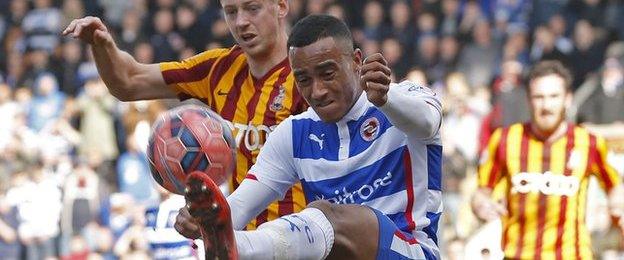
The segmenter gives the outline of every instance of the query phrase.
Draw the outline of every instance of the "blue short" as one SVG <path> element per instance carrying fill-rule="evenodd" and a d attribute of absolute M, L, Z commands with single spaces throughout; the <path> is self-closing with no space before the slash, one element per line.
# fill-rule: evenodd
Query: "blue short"
<path fill-rule="evenodd" d="M 379 234 L 378 251 L 376 259 L 379 260 L 410 259 L 424 259 L 431 260 L 436 259 L 435 255 L 419 244 L 417 240 L 410 234 L 400 230 L 393 221 L 392 221 L 385 215 L 379 211 L 371 208 L 375 212 L 379 225 Z"/>

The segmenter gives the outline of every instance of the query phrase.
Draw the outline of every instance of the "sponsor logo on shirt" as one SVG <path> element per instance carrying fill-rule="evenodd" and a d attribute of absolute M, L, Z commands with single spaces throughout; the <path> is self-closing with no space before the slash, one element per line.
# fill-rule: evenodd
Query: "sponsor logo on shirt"
<path fill-rule="evenodd" d="M 313 134 L 309 134 L 309 139 L 315 142 L 317 142 L 321 151 L 323 148 L 323 140 L 324 134 L 321 134 L 320 137 L 320 139 L 317 135 Z"/>
<path fill-rule="evenodd" d="M 349 190 L 345 187 L 333 191 L 336 196 L 327 198 L 323 195 L 319 196 L 315 196 L 315 200 L 326 200 L 331 203 L 338 204 L 348 204 L 361 203 L 368 200 L 377 190 L 383 187 L 387 186 L 392 183 L 392 176 L 393 176 L 391 172 L 387 172 L 385 176 L 378 178 L 374 180 L 370 183 L 365 184 L 355 190 Z"/>
<path fill-rule="evenodd" d="M 524 172 L 516 174 L 512 176 L 512 193 L 522 193 L 524 194 L 532 192 L 540 192 L 543 194 L 548 195 L 571 196 L 577 194 L 580 184 L 580 180 L 575 176 L 567 176 L 560 174 L 554 174 L 549 171 L 542 173 L 532 173 Z"/>
<path fill-rule="evenodd" d="M 235 136 L 236 144 L 239 146 L 244 146 L 247 150 L 252 151 L 260 149 L 264 144 L 267 138 L 271 132 L 275 129 L 276 125 L 271 126 L 261 125 L 244 124 L 236 123 L 232 123 L 228 121 L 229 126 L 233 129 L 233 136 Z"/>

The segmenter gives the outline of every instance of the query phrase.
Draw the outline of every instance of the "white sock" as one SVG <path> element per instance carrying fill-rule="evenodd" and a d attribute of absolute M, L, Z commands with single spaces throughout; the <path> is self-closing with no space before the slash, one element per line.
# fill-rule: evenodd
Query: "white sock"
<path fill-rule="evenodd" d="M 322 212 L 315 208 L 307 208 L 299 213 L 284 216 L 278 219 L 260 225 L 256 231 L 235 231 L 239 259 L 324 259 L 329 253 L 333 245 L 334 239 L 334 233 L 332 225 Z"/>

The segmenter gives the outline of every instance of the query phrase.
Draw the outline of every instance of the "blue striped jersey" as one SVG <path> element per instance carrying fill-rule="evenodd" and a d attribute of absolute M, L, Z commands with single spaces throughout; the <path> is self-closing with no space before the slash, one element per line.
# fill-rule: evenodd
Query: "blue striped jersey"
<path fill-rule="evenodd" d="M 146 237 L 148 241 L 151 255 L 153 259 L 196 259 L 197 252 L 192 248 L 193 241 L 184 237 L 177 232 L 174 227 L 175 221 L 178 214 L 178 210 L 185 205 L 184 197 L 172 194 L 169 198 L 160 203 L 160 206 L 146 209 Z"/>
<path fill-rule="evenodd" d="M 377 209 L 389 217 L 400 230 L 414 236 L 421 245 L 437 252 L 437 227 L 442 209 L 441 194 L 441 165 L 442 149 L 438 125 L 434 136 L 426 139 L 416 137 L 413 131 L 402 131 L 393 125 L 392 118 L 388 118 L 381 110 L 368 101 L 364 92 L 345 116 L 336 123 L 323 122 L 311 108 L 301 114 L 290 117 L 278 125 L 261 151 L 255 165 L 250 169 L 249 174 L 262 183 L 268 186 L 283 196 L 290 186 L 298 181 L 302 183 L 304 193 L 308 202 L 321 199 L 338 204 L 362 204 Z M 441 113 L 441 103 L 432 91 L 406 81 L 398 84 L 391 84 L 391 90 L 415 99 L 422 99 L 437 109 Z"/>

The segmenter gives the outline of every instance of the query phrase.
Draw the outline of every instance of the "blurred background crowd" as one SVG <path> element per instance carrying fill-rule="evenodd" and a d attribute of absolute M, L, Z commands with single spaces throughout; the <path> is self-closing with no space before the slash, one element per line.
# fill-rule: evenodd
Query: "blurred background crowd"
<path fill-rule="evenodd" d="M 208 48 L 229 47 L 234 43 L 222 18 L 217 0 L 31 0 L 0 0 L 0 258 L 5 259 L 102 259 L 160 258 L 158 243 L 175 241 L 192 245 L 177 237 L 170 225 L 156 225 L 156 219 L 173 220 L 163 208 L 169 207 L 173 213 L 182 202 L 155 186 L 144 154 L 151 124 L 159 113 L 180 103 L 174 100 L 121 103 L 109 94 L 98 75 L 89 50 L 79 42 L 59 35 L 72 19 L 89 15 L 101 17 L 114 34 L 117 44 L 141 62 L 147 63 L 183 59 Z M 345 20 L 352 28 L 357 45 L 367 54 L 382 52 L 393 70 L 395 80 L 408 79 L 431 86 L 444 100 L 444 195 L 445 211 L 439 230 L 445 259 L 471 259 L 496 255 L 496 224 L 484 225 L 473 217 L 468 202 L 474 189 L 479 153 L 494 128 L 529 119 L 523 76 L 532 64 L 543 59 L 559 59 L 570 68 L 574 76 L 574 101 L 568 115 L 569 120 L 584 124 L 608 138 L 611 151 L 609 160 L 624 174 L 624 131 L 613 130 L 624 126 L 624 0 L 393 0 L 373 1 L 351 0 L 290 0 L 290 23 L 308 14 L 329 13 Z M 624 257 L 623 238 L 611 227 L 603 192 L 590 191 L 588 223 L 594 237 L 593 245 L 597 258 Z"/>

